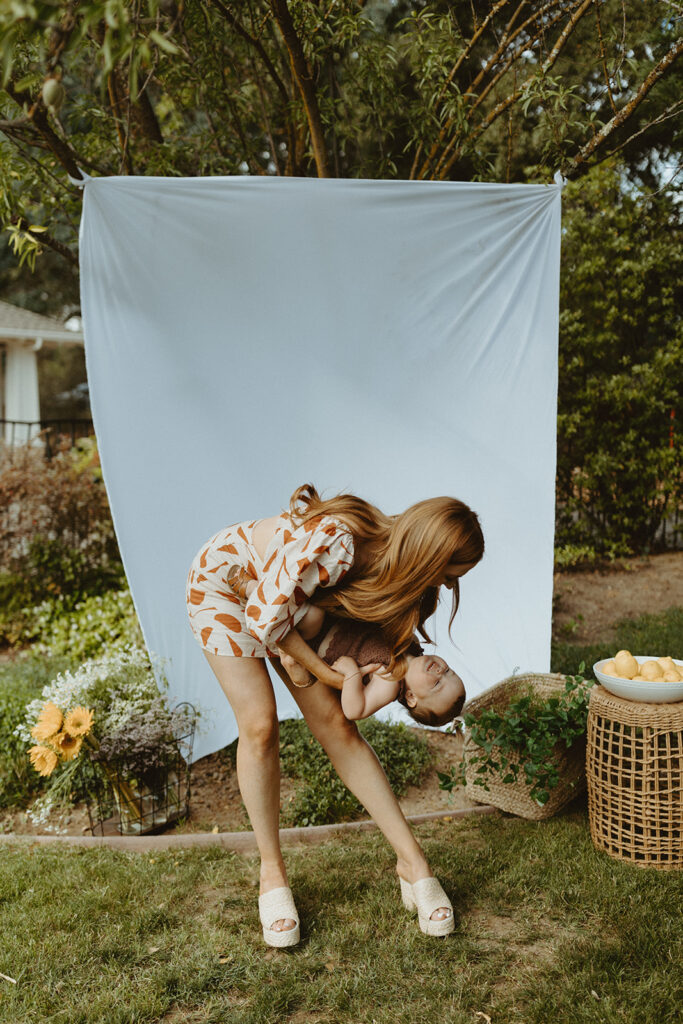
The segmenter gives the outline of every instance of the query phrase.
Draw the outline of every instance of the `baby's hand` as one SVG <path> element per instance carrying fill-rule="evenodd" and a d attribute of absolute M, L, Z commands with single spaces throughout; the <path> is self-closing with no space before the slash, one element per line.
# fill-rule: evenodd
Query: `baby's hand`
<path fill-rule="evenodd" d="M 332 667 L 346 678 L 360 674 L 361 677 L 371 675 L 384 667 L 381 663 L 371 663 L 360 667 L 355 660 L 349 656 L 342 656 L 335 661 Z"/>
<path fill-rule="evenodd" d="M 361 671 L 356 661 L 349 656 L 342 656 L 333 663 L 332 668 L 341 674 L 346 678 L 360 673 Z"/>
<path fill-rule="evenodd" d="M 246 601 L 253 592 L 257 585 L 257 581 L 253 580 L 249 575 L 245 569 L 239 566 L 233 566 L 227 574 L 227 579 L 230 587 L 236 595 Z"/>

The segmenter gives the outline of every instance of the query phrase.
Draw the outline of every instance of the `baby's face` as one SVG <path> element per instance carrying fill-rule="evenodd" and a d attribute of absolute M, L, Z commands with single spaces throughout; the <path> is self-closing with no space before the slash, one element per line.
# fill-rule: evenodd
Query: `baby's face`
<path fill-rule="evenodd" d="M 454 717 L 458 714 L 464 702 L 465 692 L 462 680 L 447 664 L 442 658 L 434 655 L 422 655 L 411 660 L 405 679 L 407 689 L 410 689 L 417 699 L 417 706 L 441 715 L 447 712 L 456 702 L 460 700 L 460 707 L 455 709 L 453 713 Z"/>

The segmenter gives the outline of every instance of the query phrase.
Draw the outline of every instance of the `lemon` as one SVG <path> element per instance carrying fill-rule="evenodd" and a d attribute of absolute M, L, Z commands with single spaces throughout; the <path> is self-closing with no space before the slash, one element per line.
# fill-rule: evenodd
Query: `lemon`
<path fill-rule="evenodd" d="M 623 650 L 618 652 L 614 659 L 615 667 L 619 677 L 627 679 L 631 679 L 639 672 L 639 666 L 635 659 L 628 650 Z"/>
<path fill-rule="evenodd" d="M 663 675 L 662 668 L 657 661 L 649 660 L 640 665 L 640 674 L 646 679 L 650 681 L 660 680 Z"/>

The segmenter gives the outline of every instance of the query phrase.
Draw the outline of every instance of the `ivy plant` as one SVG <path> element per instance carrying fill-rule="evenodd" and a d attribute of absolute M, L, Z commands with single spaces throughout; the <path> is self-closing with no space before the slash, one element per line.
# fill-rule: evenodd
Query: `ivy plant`
<path fill-rule="evenodd" d="M 461 721 L 477 747 L 476 752 L 468 754 L 468 763 L 475 768 L 475 784 L 488 791 L 488 781 L 494 776 L 504 783 L 515 783 L 522 774 L 532 799 L 542 806 L 548 801 L 550 792 L 559 783 L 558 755 L 563 749 L 567 750 L 578 740 L 585 736 L 588 704 L 592 682 L 584 678 L 585 664 L 581 663 L 578 676 L 566 676 L 564 692 L 548 698 L 541 698 L 527 687 L 520 686 L 519 692 L 502 707 L 486 709 L 475 714 L 466 714 Z M 465 761 L 458 766 L 451 766 L 450 773 L 438 772 L 439 787 L 450 792 L 456 785 L 464 783 Z"/>

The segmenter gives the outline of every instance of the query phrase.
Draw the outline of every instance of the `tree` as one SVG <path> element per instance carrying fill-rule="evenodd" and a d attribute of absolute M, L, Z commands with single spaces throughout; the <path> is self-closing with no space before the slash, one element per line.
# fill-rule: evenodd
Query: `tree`
<path fill-rule="evenodd" d="M 683 251 L 680 244 L 680 211 L 669 196 L 625 192 L 621 168 L 606 164 L 566 190 L 561 285 L 559 411 L 558 422 L 557 545 L 584 546 L 612 556 L 647 551 L 676 541 L 665 537 L 665 523 L 677 515 L 683 496 L 683 449 L 680 430 L 683 388 Z"/>
<path fill-rule="evenodd" d="M 654 139 L 665 151 L 678 152 L 674 116 L 683 106 L 677 60 L 683 50 L 673 0 L 647 0 L 634 6 L 623 0 L 390 0 L 320 2 L 305 0 L 15 0 L 0 7 L 0 55 L 4 92 L 0 105 L 2 216 L 17 252 L 24 260 L 49 247 L 74 264 L 78 195 L 63 173 L 200 175 L 240 173 L 437 179 L 544 180 L 559 166 L 570 177 L 579 176 L 615 148 L 640 160 L 646 174 Z"/>

